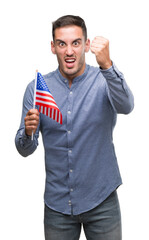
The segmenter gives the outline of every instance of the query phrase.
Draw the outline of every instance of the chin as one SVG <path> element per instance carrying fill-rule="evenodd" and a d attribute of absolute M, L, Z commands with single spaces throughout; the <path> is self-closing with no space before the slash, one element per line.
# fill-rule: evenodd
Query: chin
<path fill-rule="evenodd" d="M 77 69 L 71 68 L 66 68 L 68 69 L 63 69 L 64 74 L 69 75 L 73 75 L 77 73 L 79 71 Z"/>

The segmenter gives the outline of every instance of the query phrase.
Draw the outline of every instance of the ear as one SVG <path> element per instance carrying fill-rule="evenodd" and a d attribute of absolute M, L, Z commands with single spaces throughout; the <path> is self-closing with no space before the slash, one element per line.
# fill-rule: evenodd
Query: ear
<path fill-rule="evenodd" d="M 90 41 L 91 40 L 87 39 L 85 45 L 85 52 L 88 52 L 90 49 Z"/>
<path fill-rule="evenodd" d="M 55 49 L 55 45 L 53 41 L 51 41 L 51 50 L 53 54 L 56 54 Z"/>

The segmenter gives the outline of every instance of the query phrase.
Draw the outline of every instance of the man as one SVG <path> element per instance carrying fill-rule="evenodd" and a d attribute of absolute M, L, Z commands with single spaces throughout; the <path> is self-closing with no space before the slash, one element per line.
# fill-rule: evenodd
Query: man
<path fill-rule="evenodd" d="M 44 218 L 45 234 L 45 240 L 78 240 L 80 235 L 81 227 L 82 223 L 87 240 L 121 240 L 121 220 L 119 204 L 116 190 L 122 182 L 114 150 L 112 136 L 112 132 L 116 122 L 117 113 L 129 114 L 133 108 L 133 96 L 125 81 L 123 74 L 119 72 L 114 63 L 111 61 L 109 51 L 109 41 L 102 37 L 95 37 L 90 46 L 90 41 L 87 37 L 87 32 L 84 20 L 76 16 L 67 15 L 60 18 L 53 23 L 53 40 L 51 43 L 52 54 L 56 54 L 59 66 L 57 70 L 44 76 L 44 78 L 63 116 L 63 124 L 61 125 L 44 115 L 39 113 L 37 109 L 32 109 L 33 104 L 34 84 L 34 80 L 29 84 L 24 95 L 22 119 L 21 124 L 16 136 L 16 146 L 21 155 L 28 156 L 34 152 L 38 144 L 39 130 L 42 134 L 45 153 L 46 175 L 46 182 L 44 199 L 45 201 L 45 214 Z M 85 63 L 85 54 L 90 50 L 95 55 L 99 67 L 94 67 L 90 66 Z M 32 130 L 35 138 L 31 140 Z"/>

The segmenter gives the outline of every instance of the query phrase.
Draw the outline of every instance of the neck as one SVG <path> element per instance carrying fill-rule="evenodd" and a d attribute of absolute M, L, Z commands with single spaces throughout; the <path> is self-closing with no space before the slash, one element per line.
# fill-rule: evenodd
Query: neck
<path fill-rule="evenodd" d="M 78 70 L 78 71 L 73 74 L 66 74 L 68 73 L 61 71 L 63 70 L 59 68 L 59 70 L 63 77 L 65 77 L 69 82 L 69 87 L 71 87 L 74 77 L 75 78 L 82 75 L 83 74 L 85 70 L 86 65 L 84 62 L 84 65 L 79 69 Z"/>
<path fill-rule="evenodd" d="M 69 80 L 69 87 L 70 89 L 72 85 L 72 81 L 74 80 Z"/>

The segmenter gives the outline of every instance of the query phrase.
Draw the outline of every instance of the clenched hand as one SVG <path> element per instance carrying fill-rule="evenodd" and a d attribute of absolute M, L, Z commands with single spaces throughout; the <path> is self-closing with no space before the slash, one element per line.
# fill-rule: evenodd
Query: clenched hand
<path fill-rule="evenodd" d="M 103 37 L 97 37 L 99 36 L 95 37 L 93 41 L 92 40 L 91 48 L 91 52 L 95 54 L 97 62 L 100 66 L 103 69 L 107 69 L 111 67 L 112 65 L 111 58 L 110 60 L 109 45 L 109 40 L 108 40 Z"/>
<path fill-rule="evenodd" d="M 24 118 L 25 124 L 25 133 L 30 136 L 32 135 L 32 132 L 35 133 L 37 129 L 39 122 L 39 113 L 37 109 L 30 109 L 26 115 L 25 120 Z"/>

